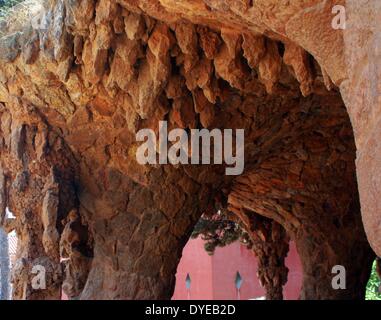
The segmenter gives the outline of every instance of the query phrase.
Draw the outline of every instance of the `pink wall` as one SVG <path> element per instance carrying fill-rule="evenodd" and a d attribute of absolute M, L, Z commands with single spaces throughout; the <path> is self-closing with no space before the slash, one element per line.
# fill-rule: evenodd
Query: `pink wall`
<path fill-rule="evenodd" d="M 243 280 L 240 292 L 240 298 L 243 300 L 258 298 L 265 295 L 265 291 L 261 286 L 256 275 L 257 264 L 257 260 L 252 252 L 238 242 L 223 248 L 217 248 L 214 256 L 209 256 L 204 249 L 204 243 L 199 237 L 198 239 L 190 240 L 183 251 L 183 256 L 179 264 L 176 277 L 177 281 L 174 294 L 172 299 L 176 300 L 185 299 L 215 300 L 220 299 L 233 300 L 237 299 L 237 292 L 234 281 L 238 270 Z M 285 299 L 297 299 L 300 291 L 302 276 L 301 264 L 294 245 L 292 242 L 286 263 L 290 270 L 289 275 L 289 280 L 284 289 L 284 293 Z M 185 279 L 189 272 L 191 279 L 191 288 L 189 293 L 186 289 Z"/>
<path fill-rule="evenodd" d="M 172 299 L 176 300 L 181 299 L 185 300 L 188 299 L 188 293 L 186 289 L 185 280 L 188 273 L 190 274 L 191 280 L 191 286 L 190 299 L 207 300 L 213 300 L 213 280 L 211 276 L 212 264 L 212 259 L 206 252 L 203 247 L 203 240 L 199 239 L 189 240 L 183 251 L 183 255 L 177 270 L 175 292 Z"/>
<path fill-rule="evenodd" d="M 294 300 L 298 299 L 301 290 L 303 274 L 302 271 L 302 267 L 300 259 L 296 249 L 295 243 L 291 241 L 290 246 L 290 250 L 286 259 L 286 265 L 289 270 L 288 277 L 288 281 L 284 287 L 284 298 L 287 300 Z"/>

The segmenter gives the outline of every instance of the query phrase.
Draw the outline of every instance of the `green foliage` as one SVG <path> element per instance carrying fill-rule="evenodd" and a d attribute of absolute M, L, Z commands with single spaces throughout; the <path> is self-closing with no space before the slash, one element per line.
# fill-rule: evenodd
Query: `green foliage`
<path fill-rule="evenodd" d="M 381 300 L 381 295 L 380 291 L 381 287 L 381 282 L 380 278 L 377 273 L 376 268 L 377 270 L 377 265 L 376 260 L 373 264 L 372 268 L 372 272 L 366 288 L 366 300 Z"/>
<path fill-rule="evenodd" d="M 11 9 L 11 8 L 19 3 L 25 1 L 23 0 L 0 0 L 0 19 L 3 18 L 5 18 L 9 13 Z"/>
<path fill-rule="evenodd" d="M 18 3 L 22 2 L 24 0 L 0 0 L 0 7 L 8 7 L 8 8 L 13 6 L 17 4 Z"/>
<path fill-rule="evenodd" d="M 206 251 L 209 255 L 213 255 L 216 248 L 226 246 L 236 241 L 240 241 L 246 245 L 250 245 L 249 235 L 240 227 L 240 225 L 230 220 L 222 211 L 210 217 L 206 215 L 202 216 L 196 225 L 192 234 L 191 238 L 196 238 L 200 236 L 205 242 L 204 246 Z"/>

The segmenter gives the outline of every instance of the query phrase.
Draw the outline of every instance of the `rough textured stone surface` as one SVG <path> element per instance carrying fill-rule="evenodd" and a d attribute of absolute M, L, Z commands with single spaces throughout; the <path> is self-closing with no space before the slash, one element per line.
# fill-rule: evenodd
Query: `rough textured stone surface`
<path fill-rule="evenodd" d="M 258 162 L 243 175 L 237 178 L 229 195 L 230 209 L 250 225 L 252 211 L 280 223 L 295 241 L 302 262 L 304 274 L 301 298 L 310 299 L 330 298 L 335 299 L 359 299 L 363 296 L 369 270 L 364 267 L 364 263 L 369 266 L 373 256 L 368 244 L 361 221 L 355 172 L 355 148 L 350 126 L 346 112 L 339 99 L 334 118 L 332 113 L 335 99 L 330 98 L 331 109 L 324 107 L 324 102 L 320 100 L 320 105 L 310 104 L 310 112 L 305 113 L 298 109 L 291 118 L 296 122 L 283 124 L 282 143 L 267 157 Z M 348 283 L 346 290 L 333 290 L 332 285 L 332 268 L 336 265 L 346 266 Z"/>
<path fill-rule="evenodd" d="M 340 86 L 353 126 L 357 148 L 357 170 L 362 213 L 364 225 L 370 243 L 377 254 L 381 256 L 381 219 L 380 208 L 381 204 L 378 195 L 381 191 L 380 149 L 377 145 L 380 137 L 381 105 L 381 27 L 379 22 L 381 17 L 381 5 L 380 1 L 347 0 L 346 3 L 348 15 L 347 28 L 344 32 L 344 49 L 346 65 L 348 72 L 348 77 Z"/>
<path fill-rule="evenodd" d="M 286 284 L 289 271 L 285 264 L 285 260 L 289 250 L 289 238 L 284 228 L 274 220 L 258 214 L 254 212 L 249 212 L 245 209 L 241 209 L 231 208 L 234 213 L 231 218 L 241 224 L 248 233 L 251 241 L 251 248 L 258 259 L 258 266 L 257 275 L 260 282 L 266 291 L 266 300 L 283 300 L 283 286 Z"/>
<path fill-rule="evenodd" d="M 94 299 L 130 299 L 171 298 L 177 264 L 194 225 L 203 212 L 217 209 L 223 203 L 242 221 L 253 239 L 260 263 L 259 273 L 269 298 L 280 299 L 287 274 L 284 264 L 288 237 L 296 240 L 304 271 L 302 299 L 362 299 L 373 254 L 366 240 L 360 213 L 358 194 L 359 187 L 364 226 L 373 248 L 381 255 L 379 201 L 380 155 L 377 146 L 380 98 L 379 81 L 379 41 L 376 22 L 381 10 L 376 1 L 347 1 L 348 27 L 346 31 L 332 29 L 332 6 L 346 1 L 310 1 L 164 0 L 73 1 L 52 0 L 46 2 L 35 22 L 0 39 L 0 111 L 1 121 L 0 222 L 9 230 L 15 229 L 20 239 L 17 267 L 14 274 L 15 298 L 34 299 L 58 298 L 61 285 L 71 298 Z M 245 173 L 239 177 L 226 177 L 222 165 L 144 166 L 137 164 L 135 133 L 142 128 L 153 128 L 157 133 L 159 120 L 168 120 L 170 128 L 218 128 L 245 129 Z M 349 290 L 333 292 L 330 283 L 331 269 L 337 263 L 348 269 Z M 34 291 L 30 286 L 31 269 L 36 263 L 47 267 L 49 291 Z M 6 206 L 15 214 L 16 219 L 4 219 Z M 357 187 L 354 140 L 357 145 L 357 170 L 359 183 Z"/>
<path fill-rule="evenodd" d="M 67 214 L 67 210 L 76 206 L 78 201 L 75 192 L 75 162 L 70 151 L 61 138 L 51 130 L 43 118 L 37 113 L 35 108 L 27 104 L 23 105 L 15 103 L 17 107 L 17 112 L 20 117 L 6 124 L 2 121 L 2 139 L 3 143 L 1 148 L 2 186 L 2 192 L 6 195 L 2 199 L 2 221 L 7 231 L 16 230 L 19 238 L 19 243 L 16 256 L 16 266 L 13 270 L 12 279 L 14 287 L 13 296 L 17 299 L 59 299 L 61 295 L 62 270 L 60 262 L 59 245 L 60 232 L 62 228 L 58 224 Z M 41 267 L 45 267 L 46 275 L 46 290 L 33 290 L 32 285 L 32 279 L 41 271 Z M 6 206 L 15 215 L 15 219 L 5 217 L 5 211 Z M 0 115 L 3 121 L 10 116 L 10 108 Z"/>

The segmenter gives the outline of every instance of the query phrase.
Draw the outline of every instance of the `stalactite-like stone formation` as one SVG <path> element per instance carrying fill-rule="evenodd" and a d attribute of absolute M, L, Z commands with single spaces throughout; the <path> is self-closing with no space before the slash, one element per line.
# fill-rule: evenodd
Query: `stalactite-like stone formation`
<path fill-rule="evenodd" d="M 55 0 L 47 2 L 34 22 L 0 39 L 0 86 L 1 144 L 0 205 L 3 225 L 18 232 L 20 245 L 14 279 L 16 298 L 58 298 L 61 284 L 71 298 L 124 299 L 170 298 L 174 287 L 176 267 L 194 224 L 205 210 L 213 209 L 220 192 L 230 195 L 230 209 L 242 219 L 249 219 L 253 213 L 267 218 L 254 218 L 256 231 L 266 228 L 268 234 L 256 246 L 261 258 L 260 277 L 270 288 L 278 288 L 270 296 L 280 299 L 286 273 L 283 265 L 286 248 L 282 227 L 306 249 L 319 248 L 319 257 L 330 256 L 332 250 L 350 250 L 360 248 L 366 262 L 370 256 L 357 209 L 348 211 L 348 204 L 357 201 L 353 137 L 348 116 L 335 86 L 343 78 L 340 69 L 325 68 L 333 65 L 317 55 L 318 61 L 288 38 L 279 26 L 271 31 L 259 17 L 263 8 L 258 3 L 227 1 L 227 11 L 221 1 L 186 1 L 182 2 L 164 1 Z M 157 133 L 159 120 L 167 120 L 170 128 L 218 128 L 245 129 L 245 174 L 238 178 L 224 176 L 224 167 L 216 165 L 141 166 L 135 160 L 136 144 L 135 135 L 140 128 L 153 128 Z M 332 298 L 331 291 L 321 291 L 312 273 L 314 260 L 302 253 L 305 276 L 304 297 Z M 37 262 L 48 269 L 49 291 L 34 291 L 30 286 L 31 269 Z M 288 30 L 297 30 L 291 20 L 292 10 L 301 11 L 307 8 L 291 7 L 279 19 L 289 19 Z M 353 278 L 367 273 L 367 262 L 365 267 L 354 266 Z M 361 295 L 364 282 L 360 282 L 348 295 Z M 15 220 L 3 219 L 7 205 L 16 216 Z M 353 263 L 339 255 L 334 262 Z M 329 34 L 325 37 L 337 43 L 337 37 Z M 340 242 L 330 238 L 333 229 Z M 328 269 L 321 271 L 326 280 Z M 346 232 L 351 227 L 359 232 Z"/>

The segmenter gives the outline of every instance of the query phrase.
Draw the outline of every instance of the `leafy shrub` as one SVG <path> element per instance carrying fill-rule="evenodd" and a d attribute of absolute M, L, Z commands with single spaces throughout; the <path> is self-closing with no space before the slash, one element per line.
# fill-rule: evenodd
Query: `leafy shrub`
<path fill-rule="evenodd" d="M 19 31 L 21 31 L 28 21 L 31 21 L 32 17 L 33 17 L 41 11 L 43 0 L 0 0 L 0 37 Z"/>
<path fill-rule="evenodd" d="M 17 4 L 23 1 L 24 0 L 0 0 L 0 19 L 6 17 L 9 12 L 10 9 Z"/>
<path fill-rule="evenodd" d="M 376 271 L 377 264 L 375 260 L 372 267 L 372 272 L 366 288 L 366 300 L 381 300 L 381 294 L 379 290 L 381 289 L 381 281 Z"/>

